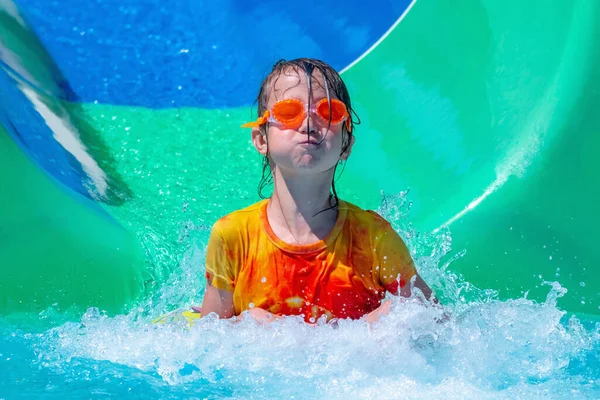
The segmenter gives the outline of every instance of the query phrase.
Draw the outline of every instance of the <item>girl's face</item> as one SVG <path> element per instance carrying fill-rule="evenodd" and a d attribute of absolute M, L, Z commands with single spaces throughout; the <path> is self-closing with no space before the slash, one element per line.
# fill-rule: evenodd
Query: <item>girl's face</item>
<path fill-rule="evenodd" d="M 343 140 L 348 140 L 348 135 L 343 132 L 343 123 L 330 126 L 311 112 L 307 112 L 304 119 L 299 127 L 292 129 L 286 129 L 275 124 L 268 124 L 266 141 L 263 135 L 256 137 L 260 132 L 257 127 L 253 132 L 253 141 L 259 152 L 264 155 L 268 153 L 271 162 L 281 169 L 293 174 L 310 174 L 321 173 L 332 170 L 340 159 L 346 159 L 350 150 L 350 145 L 344 154 L 342 154 Z M 288 99 L 299 99 L 304 105 L 309 103 L 313 105 L 327 97 L 324 81 L 321 73 L 316 69 L 311 78 L 311 93 L 309 93 L 306 74 L 288 70 L 272 80 L 267 107 L 269 111 L 277 101 Z"/>

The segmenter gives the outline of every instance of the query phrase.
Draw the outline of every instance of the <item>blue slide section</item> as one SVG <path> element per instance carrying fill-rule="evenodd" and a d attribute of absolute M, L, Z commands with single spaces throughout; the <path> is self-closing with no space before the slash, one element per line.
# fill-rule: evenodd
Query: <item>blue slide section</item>
<path fill-rule="evenodd" d="M 188 106 L 206 108 L 232 107 L 249 105 L 255 96 L 256 82 L 265 76 L 270 65 L 281 58 L 295 58 L 299 55 L 324 59 L 338 69 L 342 69 L 356 59 L 386 32 L 410 4 L 410 0 L 386 1 L 349 0 L 344 2 L 325 0 L 309 6 L 305 2 L 257 1 L 204 1 L 194 0 L 162 1 L 154 0 L 141 3 L 137 0 L 98 0 L 86 2 L 84 14 L 81 6 L 67 6 L 65 2 L 44 0 L 17 0 L 17 4 L 76 93 L 79 101 L 164 108 Z"/>
<path fill-rule="evenodd" d="M 0 63 L 0 89 L 2 93 L 0 97 L 0 122 L 6 131 L 28 156 L 32 158 L 41 168 L 64 185 L 84 196 L 91 199 L 88 176 L 82 171 L 80 163 L 55 140 L 54 134 L 44 119 L 18 87 L 23 86 L 31 87 L 31 82 L 27 82 L 24 78 L 4 63 Z"/>

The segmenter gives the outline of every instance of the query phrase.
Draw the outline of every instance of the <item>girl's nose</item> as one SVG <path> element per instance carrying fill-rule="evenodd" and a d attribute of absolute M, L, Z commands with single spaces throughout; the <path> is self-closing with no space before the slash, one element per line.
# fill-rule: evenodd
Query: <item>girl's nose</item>
<path fill-rule="evenodd" d="M 316 133 L 318 128 L 317 123 L 316 117 L 317 117 L 315 114 L 309 111 L 310 112 L 306 112 L 303 120 L 302 123 L 299 128 L 299 132 L 304 134 L 311 133 Z"/>

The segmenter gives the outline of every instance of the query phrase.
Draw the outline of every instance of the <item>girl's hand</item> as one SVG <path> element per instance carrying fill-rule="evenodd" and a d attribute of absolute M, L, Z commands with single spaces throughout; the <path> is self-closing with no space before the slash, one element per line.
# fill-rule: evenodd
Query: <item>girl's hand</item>
<path fill-rule="evenodd" d="M 371 312 L 367 314 L 362 318 L 369 323 L 373 323 L 378 321 L 381 316 L 389 314 L 391 306 L 391 300 L 386 300 L 376 309 Z M 445 309 L 440 305 L 436 303 L 432 303 L 431 307 L 441 310 L 441 315 L 435 319 L 437 323 L 443 323 L 448 322 L 451 318 L 451 312 Z"/>
<path fill-rule="evenodd" d="M 391 305 L 391 300 L 386 300 L 376 309 L 369 313 L 364 316 L 364 320 L 369 323 L 373 323 L 378 321 L 381 315 L 386 315 L 389 313 Z"/>
<path fill-rule="evenodd" d="M 274 321 L 282 318 L 281 316 L 273 314 L 261 308 L 254 307 L 246 311 L 250 314 L 250 316 L 258 322 L 264 324 L 268 324 Z M 243 314 L 238 316 L 238 319 L 241 320 L 244 318 Z"/>

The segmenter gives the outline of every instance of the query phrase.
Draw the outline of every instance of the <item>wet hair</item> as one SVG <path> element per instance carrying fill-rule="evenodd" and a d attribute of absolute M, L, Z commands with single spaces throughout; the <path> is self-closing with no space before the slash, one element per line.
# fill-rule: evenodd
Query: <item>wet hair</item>
<path fill-rule="evenodd" d="M 340 156 L 348 150 L 353 138 L 354 126 L 360 124 L 360 120 L 352 108 L 349 94 L 345 84 L 336 70 L 328 64 L 320 60 L 308 58 L 300 58 L 287 61 L 282 59 L 275 63 L 271 71 L 263 81 L 261 85 L 259 93 L 256 100 L 258 113 L 259 116 L 263 115 L 267 109 L 270 92 L 277 78 L 286 73 L 293 72 L 299 75 L 305 73 L 307 77 L 309 92 L 311 89 L 311 79 L 315 70 L 320 72 L 324 81 L 324 88 L 327 94 L 328 101 L 334 95 L 338 99 L 344 103 L 350 116 L 350 132 L 344 123 L 342 127 L 343 144 Z M 269 185 L 273 180 L 267 146 L 267 155 L 264 156 L 262 164 L 262 173 L 258 188 L 258 193 L 261 198 L 268 198 L 263 195 L 263 189 Z M 339 200 L 335 189 L 336 173 L 339 162 L 334 168 L 334 175 L 331 186 L 331 190 L 330 207 L 319 212 L 324 212 L 337 206 Z M 268 123 L 261 126 L 262 132 L 266 135 Z"/>

